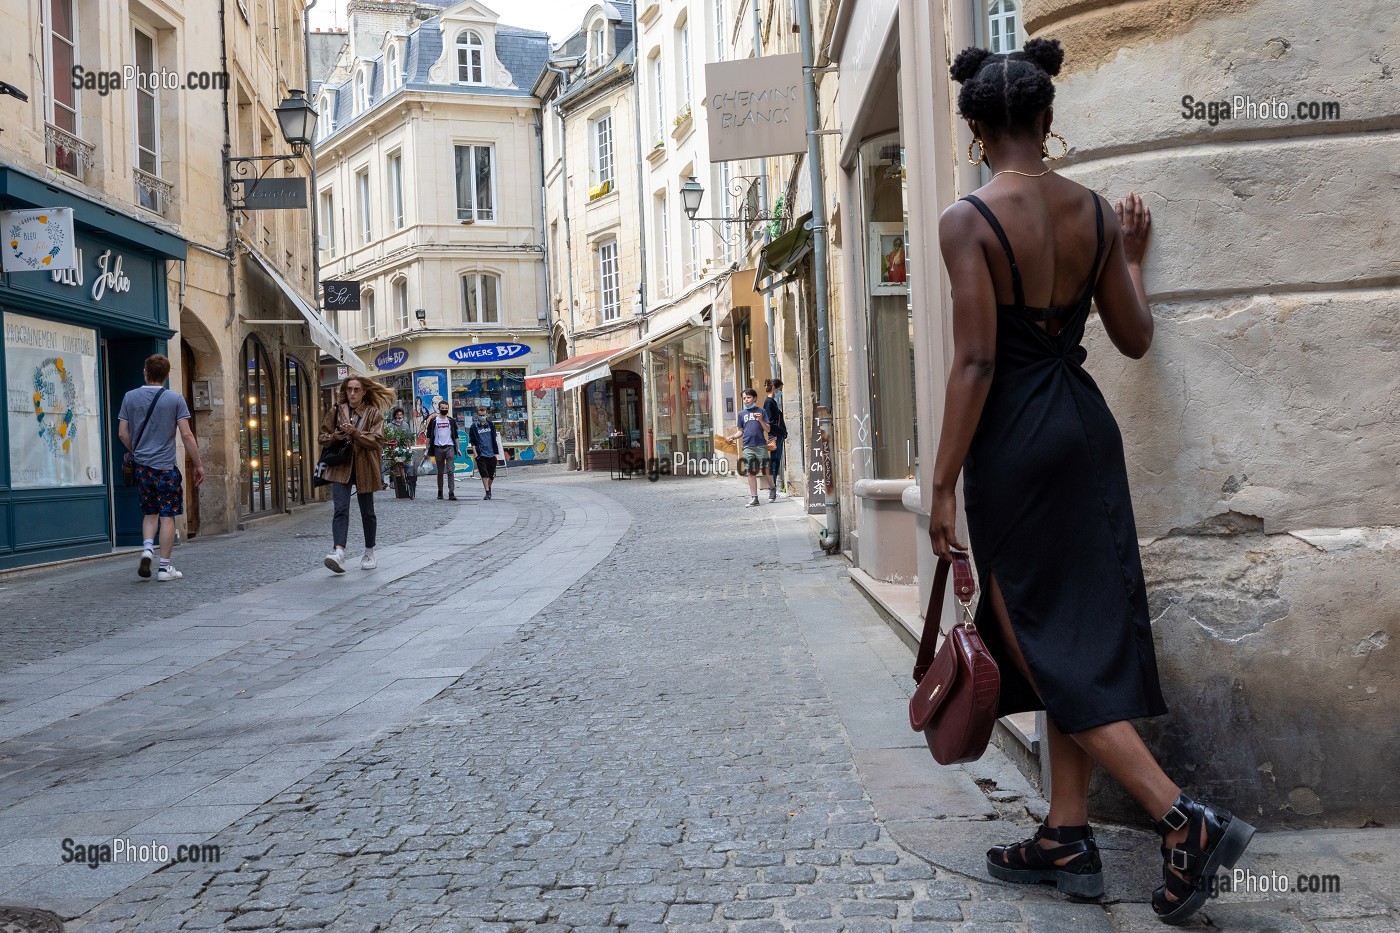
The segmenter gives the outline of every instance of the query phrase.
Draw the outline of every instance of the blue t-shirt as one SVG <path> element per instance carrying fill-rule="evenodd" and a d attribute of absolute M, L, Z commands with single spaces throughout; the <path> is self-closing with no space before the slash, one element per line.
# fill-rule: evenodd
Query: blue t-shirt
<path fill-rule="evenodd" d="M 146 385 L 125 393 L 119 412 L 119 420 L 127 423 L 131 440 L 135 444 L 139 432 L 139 443 L 132 452 L 134 461 L 140 465 L 157 470 L 168 471 L 176 468 L 176 435 L 179 421 L 191 417 L 186 401 L 179 393 L 167 389 L 159 398 L 143 431 L 142 425 L 153 400 L 162 387 Z"/>
<path fill-rule="evenodd" d="M 766 443 L 764 434 L 763 411 L 755 405 L 746 405 L 740 412 L 738 416 L 738 422 L 742 432 L 742 446 L 747 447 L 764 447 Z"/>
<path fill-rule="evenodd" d="M 494 426 L 488 422 L 484 423 L 474 420 L 470 429 L 470 441 L 476 448 L 479 456 L 493 459 L 496 455 L 494 440 Z"/>

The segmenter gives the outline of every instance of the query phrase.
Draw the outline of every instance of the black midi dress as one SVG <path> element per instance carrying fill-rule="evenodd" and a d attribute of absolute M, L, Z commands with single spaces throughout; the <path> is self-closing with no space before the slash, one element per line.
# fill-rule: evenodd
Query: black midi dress
<path fill-rule="evenodd" d="M 974 622 L 1001 669 L 1000 715 L 1043 709 L 1061 732 L 1071 733 L 1122 720 L 1166 713 L 1160 688 L 1120 431 L 1101 391 L 1083 367 L 1087 354 L 1081 343 L 1105 246 L 1101 200 L 1094 194 L 1099 249 L 1078 303 L 1051 308 L 1026 307 L 1019 270 L 1008 238 L 993 213 L 978 197 L 966 197 L 984 216 L 1001 243 L 1010 265 L 1015 304 L 998 306 L 994 377 L 964 465 L 964 493 L 971 549 L 978 570 L 982 595 Z M 991 609 L 990 582 L 994 576 L 1002 593 L 1014 633 L 1036 686 L 1026 681 L 1012 663 Z M 1036 321 L 1064 321 L 1057 334 L 1040 327 Z"/>

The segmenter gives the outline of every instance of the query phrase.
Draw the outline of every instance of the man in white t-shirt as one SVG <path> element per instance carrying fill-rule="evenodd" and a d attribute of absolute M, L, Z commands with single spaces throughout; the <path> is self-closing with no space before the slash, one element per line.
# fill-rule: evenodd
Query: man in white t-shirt
<path fill-rule="evenodd" d="M 443 499 L 443 479 L 446 472 L 449 501 L 456 501 L 455 490 L 455 457 L 458 441 L 458 427 L 455 418 L 450 416 L 448 403 L 444 400 L 439 402 L 437 414 L 430 416 L 425 423 L 424 428 L 429 456 L 435 458 L 438 490 L 437 499 Z"/>

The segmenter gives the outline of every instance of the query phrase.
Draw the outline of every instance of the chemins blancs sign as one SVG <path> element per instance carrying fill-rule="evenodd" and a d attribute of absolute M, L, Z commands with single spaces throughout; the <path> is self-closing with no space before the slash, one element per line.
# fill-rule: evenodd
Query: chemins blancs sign
<path fill-rule="evenodd" d="M 450 351 L 447 356 L 455 362 L 494 362 L 519 358 L 529 353 L 531 349 L 526 345 L 517 343 L 493 342 L 463 346 Z"/>
<path fill-rule="evenodd" d="M 708 109 L 710 162 L 717 162 L 806 152 L 807 147 L 801 54 L 789 54 L 707 64 L 705 105 Z"/>

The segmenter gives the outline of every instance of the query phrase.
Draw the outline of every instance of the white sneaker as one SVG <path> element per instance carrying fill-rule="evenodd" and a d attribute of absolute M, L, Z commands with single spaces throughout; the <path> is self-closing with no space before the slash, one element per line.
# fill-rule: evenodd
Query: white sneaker
<path fill-rule="evenodd" d="M 345 561 L 343 552 L 334 550 L 324 558 L 324 565 L 329 569 L 336 573 L 345 573 Z"/>
<path fill-rule="evenodd" d="M 362 557 L 360 564 L 362 570 L 372 570 L 377 568 L 377 562 L 372 552 L 367 551 Z"/>
<path fill-rule="evenodd" d="M 163 582 L 181 579 L 184 575 L 170 564 L 166 566 L 159 568 L 157 575 L 158 582 Z"/>
<path fill-rule="evenodd" d="M 150 578 L 152 575 L 152 566 L 154 559 L 154 552 L 149 549 L 144 549 L 141 555 L 138 567 L 138 576 L 142 578 Z"/>

